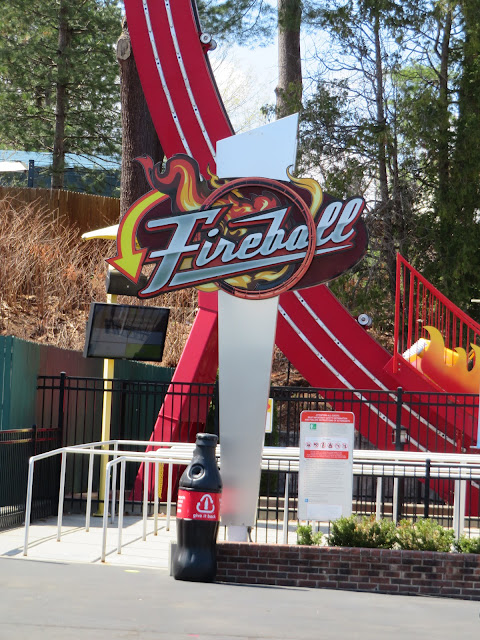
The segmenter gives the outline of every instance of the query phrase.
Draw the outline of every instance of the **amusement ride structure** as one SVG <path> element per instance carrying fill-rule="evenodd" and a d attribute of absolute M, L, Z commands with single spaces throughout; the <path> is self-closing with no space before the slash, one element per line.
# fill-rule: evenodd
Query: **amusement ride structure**
<path fill-rule="evenodd" d="M 444 409 L 413 409 L 405 403 L 401 407 L 403 421 L 410 426 L 409 450 L 429 451 L 433 433 L 443 452 L 469 451 L 477 442 L 477 403 L 455 409 L 455 394 L 478 394 L 480 383 L 480 366 L 476 358 L 479 349 L 476 345 L 480 326 L 449 301 L 404 260 L 398 257 L 396 315 L 393 355 L 380 346 L 336 298 L 325 284 L 280 294 L 275 344 L 312 387 L 352 389 L 361 401 L 351 410 L 382 424 L 384 428 L 369 432 L 370 445 L 382 449 L 391 449 L 398 417 L 396 404 L 385 404 L 384 408 L 364 397 L 361 390 L 389 391 L 399 387 L 418 396 L 439 391 L 451 393 L 453 409 L 444 420 L 437 419 Z M 181 153 L 196 159 L 202 176 L 216 171 L 216 142 L 235 135 L 220 97 L 208 59 L 208 52 L 212 44 L 211 36 L 202 32 L 194 0 L 125 0 L 128 27 L 141 82 L 155 127 L 167 158 Z M 171 383 L 200 384 L 215 382 L 218 365 L 218 305 L 216 293 L 199 291 L 197 316 Z M 182 396 L 164 405 L 152 434 L 153 440 L 180 440 L 182 436 L 182 406 L 187 400 Z M 205 424 L 208 403 L 196 405 L 197 416 L 188 415 Z"/>

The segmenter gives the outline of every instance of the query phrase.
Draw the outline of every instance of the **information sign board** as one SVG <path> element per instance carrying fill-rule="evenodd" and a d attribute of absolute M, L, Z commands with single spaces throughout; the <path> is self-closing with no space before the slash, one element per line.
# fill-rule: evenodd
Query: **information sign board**
<path fill-rule="evenodd" d="M 299 477 L 298 498 L 298 519 L 303 520 L 326 521 L 334 520 L 342 516 L 350 516 L 352 508 L 353 469 L 354 417 L 352 412 L 320 411 L 303 411 L 301 415 L 300 434 Z"/>

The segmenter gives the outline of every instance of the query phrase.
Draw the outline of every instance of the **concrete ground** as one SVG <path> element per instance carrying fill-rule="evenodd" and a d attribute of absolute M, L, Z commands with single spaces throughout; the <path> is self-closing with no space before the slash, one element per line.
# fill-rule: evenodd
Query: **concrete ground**
<path fill-rule="evenodd" d="M 51 560 L 58 562 L 101 564 L 102 536 L 102 518 L 92 517 L 89 532 L 85 532 L 85 515 L 68 515 L 63 517 L 61 541 L 57 543 L 57 519 L 53 517 L 30 525 L 27 558 L 34 560 Z M 171 519 L 171 531 L 166 531 L 165 516 L 158 516 L 158 535 L 154 535 L 153 517 L 148 519 L 146 541 L 143 541 L 143 524 L 141 518 L 134 516 L 125 516 L 122 537 L 122 547 L 121 554 L 117 554 L 118 538 L 117 522 L 109 526 L 107 533 L 106 564 L 120 566 L 148 567 L 158 569 L 167 569 L 169 565 L 169 553 L 170 541 L 176 541 L 175 517 Z M 24 537 L 24 527 L 0 532 L 0 557 L 5 556 L 23 559 Z"/>
<path fill-rule="evenodd" d="M 480 636 L 480 603 L 449 599 L 413 597 L 325 590 L 179 582 L 168 575 L 168 553 L 170 540 L 175 540 L 174 522 L 171 532 L 167 532 L 161 519 L 158 537 L 153 535 L 153 521 L 149 518 L 146 541 L 142 540 L 142 522 L 137 518 L 127 518 L 121 556 L 116 553 L 116 528 L 108 531 L 106 564 L 101 563 L 101 520 L 93 519 L 90 533 L 84 531 L 84 519 L 79 516 L 66 516 L 60 543 L 56 541 L 56 519 L 38 523 L 32 527 L 27 558 L 23 556 L 24 529 L 20 528 L 0 533 L 0 640 L 67 640 L 85 638 L 112 640 L 134 639 L 183 640 L 194 638 L 201 640 L 257 640 L 350 639 L 387 640 L 404 638 L 477 640 Z"/>

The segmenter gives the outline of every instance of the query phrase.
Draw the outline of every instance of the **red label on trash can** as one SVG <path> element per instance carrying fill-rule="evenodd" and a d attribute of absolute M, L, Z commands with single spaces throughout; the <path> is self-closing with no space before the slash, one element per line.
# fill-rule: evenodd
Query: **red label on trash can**
<path fill-rule="evenodd" d="M 177 509 L 176 518 L 204 521 L 218 521 L 220 513 L 220 493 L 201 492 L 193 491 L 188 491 L 180 489 L 178 492 Z"/>

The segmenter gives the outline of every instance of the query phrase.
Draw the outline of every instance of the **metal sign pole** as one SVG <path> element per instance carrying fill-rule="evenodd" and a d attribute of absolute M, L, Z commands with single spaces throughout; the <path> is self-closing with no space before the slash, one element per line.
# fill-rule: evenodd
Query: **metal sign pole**
<path fill-rule="evenodd" d="M 103 390 L 102 417 L 102 422 L 101 441 L 104 442 L 110 440 L 111 430 L 112 385 L 112 381 L 114 374 L 114 359 L 104 359 L 103 366 Z M 99 505 L 95 516 L 103 516 L 105 505 L 100 501 L 100 497 L 104 495 L 106 476 L 106 468 L 108 461 L 108 456 L 102 456 L 100 464 Z M 117 300 L 117 296 L 112 294 L 107 294 L 107 303 L 111 304 L 115 304 Z M 108 449 L 108 445 L 105 445 L 101 448 Z"/>

